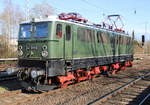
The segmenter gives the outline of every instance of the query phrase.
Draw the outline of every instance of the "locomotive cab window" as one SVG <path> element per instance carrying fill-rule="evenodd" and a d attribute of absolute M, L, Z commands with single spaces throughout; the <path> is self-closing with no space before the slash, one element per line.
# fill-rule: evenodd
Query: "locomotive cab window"
<path fill-rule="evenodd" d="M 35 26 L 35 33 L 34 37 L 39 38 L 43 38 L 48 36 L 48 23 L 36 23 Z"/>
<path fill-rule="evenodd" d="M 23 39 L 26 38 L 24 39 L 29 38 L 31 37 L 31 31 L 30 33 L 31 27 L 31 25 L 29 24 L 23 24 L 21 25 L 20 26 L 20 32 L 19 39 Z"/>
<path fill-rule="evenodd" d="M 66 28 L 66 40 L 70 40 L 71 38 L 71 26 L 67 25 Z"/>
<path fill-rule="evenodd" d="M 57 38 L 61 38 L 62 36 L 62 24 L 57 24 L 56 29 L 56 34 Z"/>

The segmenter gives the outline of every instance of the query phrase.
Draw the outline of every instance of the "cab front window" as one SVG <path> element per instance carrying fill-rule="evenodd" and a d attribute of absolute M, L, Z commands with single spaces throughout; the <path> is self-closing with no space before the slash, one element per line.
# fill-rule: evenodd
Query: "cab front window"
<path fill-rule="evenodd" d="M 20 31 L 20 35 L 19 38 L 23 39 L 26 38 L 24 39 L 29 38 L 31 37 L 31 31 L 30 33 L 31 29 L 31 25 L 29 24 L 25 24 L 21 25 Z"/>
<path fill-rule="evenodd" d="M 34 37 L 39 38 L 44 38 L 48 36 L 48 23 L 39 23 L 35 24 L 35 33 Z"/>
<path fill-rule="evenodd" d="M 48 37 L 48 23 L 44 22 L 40 22 L 40 23 L 24 24 L 21 24 L 20 27 L 20 32 L 19 39 L 23 39 L 36 38 L 44 38 Z"/>

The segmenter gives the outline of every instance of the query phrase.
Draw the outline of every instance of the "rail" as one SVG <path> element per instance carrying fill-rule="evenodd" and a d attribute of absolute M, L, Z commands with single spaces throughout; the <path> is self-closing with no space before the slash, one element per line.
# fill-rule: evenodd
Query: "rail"
<path fill-rule="evenodd" d="M 1 57 L 0 62 L 9 61 L 17 61 L 19 59 L 17 58 L 2 58 Z"/>
<path fill-rule="evenodd" d="M 144 103 L 150 96 L 150 92 L 140 103 L 139 105 L 144 105 Z"/>
<path fill-rule="evenodd" d="M 104 95 L 105 96 L 100 97 L 89 103 L 86 105 L 94 105 L 101 104 L 107 100 L 121 92 L 131 86 L 137 82 L 141 80 L 147 76 L 149 76 L 150 74 L 150 73 L 145 74 L 147 75 L 141 76 L 138 78 L 129 82 L 122 86 L 116 89 L 109 93 Z"/>

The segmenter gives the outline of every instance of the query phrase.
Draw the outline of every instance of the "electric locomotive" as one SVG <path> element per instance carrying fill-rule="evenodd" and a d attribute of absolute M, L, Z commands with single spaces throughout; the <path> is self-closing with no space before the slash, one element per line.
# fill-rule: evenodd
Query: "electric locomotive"
<path fill-rule="evenodd" d="M 21 82 L 22 86 L 27 89 L 32 89 L 42 91 L 46 91 L 57 88 L 61 87 L 65 87 L 71 84 L 93 78 L 100 74 L 109 72 L 114 73 L 128 66 L 132 66 L 133 56 L 133 50 L 132 39 L 129 35 L 122 31 L 118 31 L 104 28 L 98 25 L 92 24 L 88 24 L 86 19 L 83 18 L 74 13 L 68 14 L 60 14 L 59 17 L 55 18 L 50 17 L 45 19 L 33 19 L 32 21 L 28 22 L 21 23 L 20 26 L 18 44 L 18 66 L 19 68 L 18 77 Z"/>

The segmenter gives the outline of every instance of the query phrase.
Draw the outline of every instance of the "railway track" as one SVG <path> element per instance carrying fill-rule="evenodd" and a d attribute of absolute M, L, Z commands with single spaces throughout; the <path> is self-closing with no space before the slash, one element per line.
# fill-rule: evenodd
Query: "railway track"
<path fill-rule="evenodd" d="M 20 103 L 22 103 L 26 101 L 31 100 L 37 96 L 37 94 L 32 94 L 22 93 L 21 90 L 15 90 L 17 91 L 12 91 L 6 92 L 2 94 L 0 94 L 0 105 L 16 105 Z"/>
<path fill-rule="evenodd" d="M 17 91 L 8 91 L 1 94 L 0 95 L 0 105 L 17 105 L 21 103 L 25 103 L 26 102 L 34 99 L 41 96 L 43 94 L 33 93 L 34 92 L 30 93 L 24 93 L 20 90 L 15 90 Z"/>
<path fill-rule="evenodd" d="M 150 93 L 138 104 L 141 105 L 149 105 L 150 103 Z"/>
<path fill-rule="evenodd" d="M 130 82 L 125 85 L 124 86 L 124 89 L 119 93 L 122 93 L 125 88 L 126 90 L 124 94 L 127 94 L 124 96 L 120 96 L 126 98 L 124 102 L 124 99 L 123 101 L 119 101 L 119 98 L 117 98 L 117 101 L 115 100 L 118 103 L 117 104 L 114 102 L 114 99 L 111 99 L 111 97 L 108 97 L 104 99 L 106 100 L 102 99 L 104 100 L 100 102 L 99 99 L 96 100 L 88 104 L 91 105 L 100 105 L 98 104 L 107 105 L 105 104 L 109 105 L 120 105 L 127 104 L 126 100 L 127 101 L 131 101 L 131 97 L 132 98 L 136 97 L 139 93 L 146 89 L 148 85 L 149 83 L 150 85 L 150 80 L 145 80 L 146 76 L 140 76 L 142 77 L 137 78 L 139 79 L 133 80 Z M 40 94 L 26 93 L 22 93 L 21 90 L 14 91 L 10 91 L 2 94 L 0 94 L 0 105 L 17 105 L 23 103 L 25 103 L 32 100 L 43 97 L 47 95 L 54 94 L 59 91 L 62 91 L 62 89 L 58 89 L 44 93 Z M 136 91 L 134 92 L 132 91 L 136 89 L 134 87 L 135 85 L 133 84 L 139 84 L 135 86 L 137 87 L 136 88 L 140 91 Z M 118 92 L 114 94 L 112 92 L 111 94 L 116 97 L 118 96 L 116 95 Z M 89 90 L 88 92 L 82 93 L 83 94 L 81 95 L 88 94 Z M 130 91 L 126 91 L 129 90 L 126 88 L 130 87 Z M 143 83 L 148 84 L 144 86 Z M 150 75 L 150 73 L 148 74 L 147 75 L 147 76 Z M 131 88 L 131 84 L 132 86 L 134 88 Z M 126 86 L 127 84 L 129 85 L 127 86 Z M 132 95 L 130 94 L 131 92 L 132 94 Z M 61 105 L 63 104 L 62 102 Z M 95 91 L 94 89 L 93 91 Z M 120 98 L 122 99 L 124 98 Z M 65 102 L 64 104 L 66 104 Z"/>
<path fill-rule="evenodd" d="M 19 59 L 17 58 L 0 58 L 0 62 L 9 61 L 17 61 Z"/>
<path fill-rule="evenodd" d="M 21 90 L 13 91 L 9 91 L 8 93 L 0 94 L 0 97 L 4 97 L 2 98 L 0 98 L 0 105 L 11 105 L 9 104 L 13 105 L 17 105 L 23 103 L 25 103 L 31 100 L 38 99 L 36 98 L 40 99 L 37 97 L 41 97 L 39 98 L 49 95 L 53 96 L 52 95 L 56 94 L 56 92 L 61 91 L 63 90 L 61 89 L 55 89 L 57 90 L 50 91 L 46 93 L 38 94 L 23 93 L 22 94 Z M 90 95 L 94 90 L 94 92 L 97 91 L 96 89 L 89 92 L 90 91 L 87 91 L 81 94 L 81 96 L 83 95 L 85 95 L 89 93 Z M 142 81 L 146 81 L 142 79 L 145 77 L 143 76 L 141 77 L 140 77 Z M 67 102 L 64 102 L 65 105 Z M 107 104 L 110 105 L 114 105 L 112 104 Z M 81 97 L 79 96 L 77 96 L 77 97 Z M 144 89 L 143 87 L 142 89 Z M 60 104 L 62 105 L 62 103 Z M 115 105 L 117 105 L 116 103 Z M 120 103 L 119 105 L 121 105 Z"/>
<path fill-rule="evenodd" d="M 116 89 L 109 93 L 104 95 L 104 96 L 98 98 L 87 104 L 88 105 L 131 105 L 129 104 L 134 105 L 142 105 L 142 104 L 146 98 L 147 96 L 148 98 L 148 90 L 150 93 L 150 89 L 147 88 L 150 87 L 150 78 L 148 79 L 147 79 L 150 75 L 150 73 L 147 74 L 136 79 L 131 81 Z"/>

